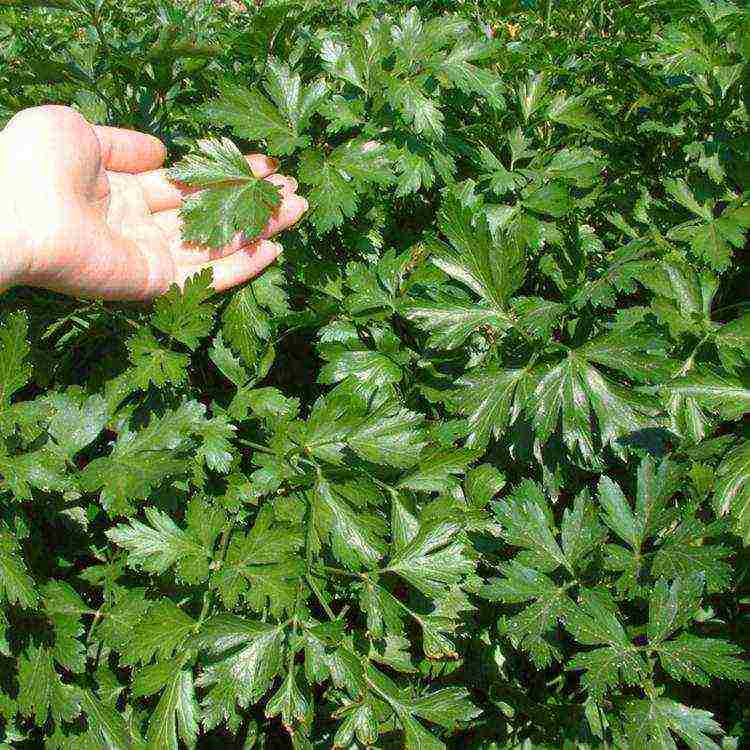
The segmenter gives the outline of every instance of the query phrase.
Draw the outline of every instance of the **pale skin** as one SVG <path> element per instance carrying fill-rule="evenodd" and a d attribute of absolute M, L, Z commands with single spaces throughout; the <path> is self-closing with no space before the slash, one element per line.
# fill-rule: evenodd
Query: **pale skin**
<path fill-rule="evenodd" d="M 123 300 L 149 301 L 168 290 L 172 283 L 182 287 L 188 278 L 208 267 L 213 270 L 214 287 L 221 292 L 255 277 L 279 256 L 282 246 L 270 239 L 297 222 L 309 206 L 298 193 L 295 179 L 277 173 L 278 162 L 262 154 L 245 156 L 254 174 L 279 186 L 281 201 L 260 237 L 250 240 L 238 233 L 228 245 L 216 250 L 182 241 L 179 208 L 190 189 L 169 179 L 163 167 L 167 150 L 158 138 L 131 130 L 89 124 L 77 111 L 65 106 L 47 105 L 24 110 L 15 115 L 0 133 L 0 290 L 16 285 L 34 286 L 78 297 Z"/>

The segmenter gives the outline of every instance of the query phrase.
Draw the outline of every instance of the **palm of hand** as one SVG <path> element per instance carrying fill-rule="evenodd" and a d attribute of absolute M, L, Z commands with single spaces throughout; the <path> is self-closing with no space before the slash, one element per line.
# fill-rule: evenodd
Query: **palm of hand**
<path fill-rule="evenodd" d="M 167 153 L 156 138 L 131 131 L 92 125 L 68 107 L 47 106 L 26 110 L 12 119 L 0 136 L 0 181 L 13 181 L 13 189 L 0 213 L 0 224 L 13 225 L 19 282 L 70 294 L 115 299 L 150 299 L 167 290 L 173 282 L 181 286 L 188 277 L 210 265 L 214 272 L 214 286 L 220 291 L 253 277 L 278 256 L 281 247 L 267 239 L 297 221 L 308 206 L 296 193 L 296 181 L 274 173 L 274 161 L 260 155 L 246 157 L 254 173 L 280 186 L 282 201 L 259 240 L 249 243 L 240 234 L 228 245 L 215 251 L 182 241 L 179 207 L 188 190 L 169 180 L 161 166 Z"/>

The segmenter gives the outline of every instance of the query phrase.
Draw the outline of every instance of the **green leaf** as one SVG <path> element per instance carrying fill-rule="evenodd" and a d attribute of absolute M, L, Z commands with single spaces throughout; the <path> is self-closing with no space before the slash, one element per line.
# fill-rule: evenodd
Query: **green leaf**
<path fill-rule="evenodd" d="M 246 418 L 248 409 L 257 418 L 273 421 L 278 420 L 291 420 L 297 416 L 300 406 L 300 401 L 296 398 L 286 398 L 278 389 L 270 387 L 247 389 L 238 392 L 230 407 L 230 414 L 239 419 Z"/>
<path fill-rule="evenodd" d="M 476 508 L 483 508 L 502 490 L 506 483 L 506 476 L 494 466 L 488 463 L 483 463 L 467 472 L 465 484 L 465 494 L 471 505 Z"/>
<path fill-rule="evenodd" d="M 642 682 L 646 674 L 646 665 L 638 650 L 630 641 L 619 619 L 613 602 L 608 596 L 589 590 L 582 590 L 578 605 L 565 613 L 564 626 L 579 643 L 589 646 L 603 646 L 592 651 L 580 652 L 568 662 L 567 669 L 586 670 L 581 682 L 593 699 L 600 700 L 608 688 L 615 687 L 619 684 L 636 685 Z"/>
<path fill-rule="evenodd" d="M 418 466 L 400 480 L 397 486 L 404 488 L 426 492 L 441 492 L 459 485 L 454 476 L 464 474 L 467 466 L 481 456 L 480 452 L 467 449 L 452 448 L 437 448 L 421 456 Z"/>
<path fill-rule="evenodd" d="M 466 447 L 485 447 L 491 438 L 499 439 L 508 427 L 513 424 L 521 413 L 526 399 L 536 383 L 530 372 L 524 368 L 510 369 L 488 368 L 477 373 L 463 376 L 456 381 L 457 389 L 452 396 L 451 400 L 458 412 L 467 417 L 469 431 Z"/>
<path fill-rule="evenodd" d="M 229 347 L 225 344 L 222 331 L 218 331 L 212 342 L 211 348 L 209 351 L 209 356 L 211 360 L 226 378 L 239 388 L 248 383 L 250 376 L 242 362 Z"/>
<path fill-rule="evenodd" d="M 214 306 L 206 303 L 215 293 L 212 286 L 212 274 L 209 268 L 193 276 L 186 281 L 182 291 L 174 284 L 167 293 L 156 300 L 150 321 L 153 326 L 171 338 L 182 343 L 192 351 L 197 348 L 201 340 L 210 333 L 213 323 Z"/>
<path fill-rule="evenodd" d="M 32 646 L 18 658 L 18 676 L 19 690 L 17 699 L 19 712 L 27 716 L 33 716 L 39 725 L 44 725 L 49 714 L 57 721 L 72 721 L 80 714 L 80 693 L 74 686 L 63 683 L 54 668 L 51 652 L 47 648 Z"/>
<path fill-rule="evenodd" d="M 635 551 L 639 551 L 644 541 L 661 527 L 665 504 L 673 489 L 672 467 L 667 461 L 663 461 L 657 466 L 651 458 L 647 457 L 642 460 L 638 466 L 635 508 L 633 512 L 620 487 L 606 476 L 601 477 L 599 484 L 599 499 L 604 511 L 603 520 L 613 531 Z"/>
<path fill-rule="evenodd" d="M 573 508 L 569 507 L 564 510 L 561 526 L 561 539 L 562 549 L 569 564 L 575 567 L 587 557 L 589 553 L 598 548 L 606 537 L 606 530 L 598 523 L 596 511 L 592 502 L 587 487 L 575 497 Z"/>
<path fill-rule="evenodd" d="M 494 242 L 486 222 L 482 217 L 475 218 L 471 209 L 462 205 L 454 195 L 443 203 L 440 215 L 440 228 L 451 244 L 435 246 L 430 257 L 431 262 L 452 278 L 464 285 L 481 299 L 475 303 L 464 294 L 440 292 L 427 301 L 407 300 L 402 305 L 403 314 L 430 333 L 428 346 L 451 349 L 460 346 L 474 332 L 493 329 L 502 334 L 512 327 L 513 319 L 507 309 L 509 298 L 523 282 L 525 274 L 524 260 L 518 247 L 508 239 L 499 244 Z"/>
<path fill-rule="evenodd" d="M 695 215 L 707 221 L 711 221 L 713 217 L 711 211 L 708 207 L 701 205 L 695 197 L 687 183 L 682 179 L 673 179 L 669 178 L 664 180 L 664 186 L 669 195 L 682 206 Z"/>
<path fill-rule="evenodd" d="M 191 524 L 185 532 L 165 513 L 153 507 L 144 508 L 148 524 L 133 520 L 110 529 L 105 533 L 111 541 L 128 551 L 128 566 L 159 574 L 175 565 L 178 577 L 189 583 L 197 583 L 207 579 L 213 544 L 220 530 L 223 519 L 220 515 L 211 513 L 201 506 L 201 500 L 193 499 L 189 513 Z"/>
<path fill-rule="evenodd" d="M 16 455 L 8 455 L 2 442 L 0 442 L 0 474 L 3 478 L 5 485 L 15 496 L 17 500 L 32 500 L 32 488 L 47 492 L 63 492 L 71 487 L 70 481 L 65 475 L 65 461 L 58 451 L 45 446 L 33 451 Z"/>
<path fill-rule="evenodd" d="M 20 312 L 16 312 L 5 316 L 0 327 L 0 435 L 8 430 L 10 418 L 8 414 L 12 396 L 27 384 L 31 378 L 32 366 L 27 360 L 30 348 L 26 340 L 28 329 L 28 321 L 26 315 Z"/>
<path fill-rule="evenodd" d="M 350 377 L 364 384 L 380 385 L 399 382 L 402 376 L 401 367 L 385 354 L 365 348 L 355 349 L 335 344 L 320 346 L 319 351 L 326 363 L 318 375 L 318 382 L 325 384 L 334 384 Z"/>
<path fill-rule="evenodd" d="M 552 335 L 553 330 L 558 327 L 560 319 L 565 313 L 568 307 L 564 304 L 550 301 L 537 297 L 516 296 L 511 303 L 511 308 L 517 319 L 517 325 L 527 337 L 548 340 Z"/>
<path fill-rule="evenodd" d="M 676 735 L 693 750 L 720 750 L 719 746 L 710 737 L 722 734 L 722 730 L 710 712 L 689 707 L 667 698 L 654 698 L 656 699 L 632 700 L 625 704 L 625 736 L 632 750 L 673 750 L 677 747 L 672 735 Z"/>
<path fill-rule="evenodd" d="M 168 384 L 179 385 L 187 379 L 190 359 L 187 354 L 172 351 L 161 346 L 151 331 L 144 326 L 132 337 L 126 341 L 130 360 L 133 366 L 128 373 L 129 377 L 134 385 L 141 390 L 147 390 L 151 384 L 157 387 L 161 387 Z"/>
<path fill-rule="evenodd" d="M 398 175 L 396 196 L 401 197 L 418 192 L 421 188 L 428 189 L 434 185 L 438 175 L 444 182 L 451 183 L 451 175 L 455 169 L 455 163 L 450 153 L 441 150 L 439 145 L 427 143 L 421 144 L 409 141 L 399 150 L 394 148 L 392 153 L 397 154 L 394 165 L 395 170 Z"/>
<path fill-rule="evenodd" d="M 399 575 L 428 597 L 439 597 L 445 593 L 445 588 L 459 583 L 461 579 L 474 571 L 474 562 L 468 557 L 465 543 L 459 537 L 460 526 L 448 521 L 438 521 L 421 525 L 416 535 L 392 557 L 387 569 Z"/>
<path fill-rule="evenodd" d="M 306 723 L 310 720 L 311 706 L 309 699 L 299 688 L 295 674 L 293 670 L 288 672 L 277 692 L 271 697 L 266 705 L 265 712 L 266 717 L 270 718 L 280 715 L 284 726 L 290 733 L 294 732 L 295 725 Z"/>
<path fill-rule="evenodd" d="M 302 537 L 288 528 L 274 523 L 274 517 L 270 507 L 264 506 L 258 514 L 251 529 L 246 533 L 237 530 L 232 534 L 223 563 L 213 579 L 216 584 L 223 602 L 228 609 L 235 609 L 241 598 L 255 611 L 262 612 L 267 606 L 276 616 L 293 606 L 298 582 L 302 572 L 301 560 L 293 554 L 302 546 Z"/>
<path fill-rule="evenodd" d="M 232 294 L 231 298 L 222 315 L 222 332 L 227 344 L 240 355 L 243 364 L 254 372 L 259 369 L 259 360 L 272 333 L 272 316 L 282 315 L 288 311 L 287 297 L 282 285 L 283 275 L 279 269 L 267 269 L 262 275 Z M 265 376 L 263 371 L 259 376 Z"/>
<path fill-rule="evenodd" d="M 447 55 L 439 55 L 439 63 L 433 69 L 436 75 L 465 93 L 470 95 L 474 94 L 482 98 L 492 109 L 501 110 L 505 108 L 505 100 L 503 96 L 504 83 L 500 77 L 491 71 L 479 67 L 473 63 L 492 57 L 496 51 L 496 46 L 490 42 L 482 41 L 459 41 Z"/>
<path fill-rule="evenodd" d="M 721 462 L 717 471 L 717 480 L 713 502 L 715 511 L 720 515 L 731 515 L 737 532 L 742 538 L 745 545 L 750 545 L 750 441 L 744 441 L 728 453 Z"/>
<path fill-rule="evenodd" d="M 188 401 L 175 410 L 168 412 L 161 417 L 153 415 L 147 427 L 134 433 L 127 428 L 120 432 L 109 456 L 97 458 L 90 462 L 80 475 L 80 484 L 85 491 L 92 492 L 101 490 L 100 499 L 105 508 L 123 510 L 128 514 L 131 500 L 147 496 L 151 489 L 166 478 L 185 470 L 187 461 L 184 453 L 189 445 L 189 438 L 203 421 L 204 407 L 195 401 Z"/>
<path fill-rule="evenodd" d="M 321 46 L 321 56 L 323 63 L 323 68 L 332 75 L 343 80 L 366 93 L 368 89 L 370 68 L 368 58 L 368 51 L 365 47 L 366 42 L 357 34 L 350 45 L 342 44 L 330 38 L 324 39 Z"/>
<path fill-rule="evenodd" d="M 656 294 L 671 301 L 682 315 L 709 318 L 711 303 L 715 293 L 717 284 L 716 277 L 708 271 L 698 272 L 687 264 L 677 259 L 660 259 L 659 261 L 643 263 L 637 275 L 639 280 Z"/>
<path fill-rule="evenodd" d="M 303 131 L 327 94 L 327 84 L 322 80 L 318 80 L 304 87 L 299 75 L 291 71 L 288 65 L 270 57 L 266 64 L 266 89 L 277 106 L 279 112 L 298 134 Z"/>
<path fill-rule="evenodd" d="M 581 148 L 572 148 L 566 147 L 555 153 L 544 169 L 546 174 L 553 178 L 563 179 L 572 182 L 580 187 L 588 187 L 596 180 L 603 165 L 603 161 L 593 149 Z"/>
<path fill-rule="evenodd" d="M 657 582 L 649 601 L 649 618 L 647 632 L 650 644 L 655 646 L 679 629 L 690 623 L 697 613 L 700 605 L 704 586 L 703 576 L 699 574 L 694 574 L 683 578 L 676 578 L 670 586 L 664 580 Z"/>
<path fill-rule="evenodd" d="M 238 137 L 253 141 L 263 140 L 267 145 L 268 151 L 273 154 L 285 155 L 309 144 L 309 139 L 299 135 L 295 127 L 285 119 L 277 107 L 261 93 L 253 88 L 249 90 L 235 84 L 226 83 L 221 85 L 219 98 L 203 105 L 201 113 L 206 121 L 230 126 Z"/>
<path fill-rule="evenodd" d="M 525 81 L 519 85 L 518 92 L 518 100 L 524 121 L 527 123 L 531 117 L 539 108 L 543 104 L 547 91 L 547 84 L 544 73 L 537 73 L 532 70 L 529 70 Z"/>
<path fill-rule="evenodd" d="M 453 728 L 459 722 L 468 722 L 475 718 L 479 712 L 469 699 L 468 692 L 463 688 L 446 688 L 414 698 L 405 696 L 389 678 L 370 664 L 366 669 L 366 678 L 368 686 L 380 696 L 392 709 L 405 732 L 406 747 L 410 750 L 437 749 L 445 747 L 414 718 L 419 717 L 446 728 Z"/>
<path fill-rule="evenodd" d="M 482 217 L 477 217 L 475 226 L 473 211 L 462 205 L 458 199 L 451 197 L 442 205 L 439 220 L 440 230 L 450 242 L 450 247 L 443 246 L 431 256 L 431 261 L 452 278 L 464 284 L 483 300 L 500 311 L 505 308 L 510 297 L 524 281 L 526 269 L 521 250 L 513 242 L 505 241 L 499 245 L 495 244 Z"/>
<path fill-rule="evenodd" d="M 158 664 L 151 668 L 145 668 L 136 678 L 134 689 L 136 695 L 146 696 L 162 690 L 161 695 L 154 711 L 149 720 L 146 744 L 147 750 L 179 750 L 181 740 L 190 748 L 195 748 L 199 729 L 199 708 L 196 698 L 192 671 L 180 667 L 179 660 L 165 665 Z M 153 675 L 146 673 L 153 671 Z"/>
<path fill-rule="evenodd" d="M 34 581 L 29 574 L 19 551 L 16 539 L 4 529 L 0 528 L 0 594 L 11 604 L 27 608 L 34 606 L 38 600 L 38 596 L 35 590 Z"/>
<path fill-rule="evenodd" d="M 198 681 L 198 686 L 209 689 L 201 705 L 211 727 L 234 715 L 236 701 L 242 706 L 257 702 L 268 690 L 282 664 L 285 635 L 283 627 L 255 621 L 229 615 L 220 615 L 208 620 L 203 626 L 196 643 L 199 649 L 216 658 L 203 672 Z"/>
<path fill-rule="evenodd" d="M 603 520 L 611 530 L 634 549 L 639 547 L 641 542 L 640 534 L 636 527 L 636 522 L 631 508 L 620 487 L 608 477 L 602 476 L 599 481 L 598 489 L 599 501 L 604 512 Z"/>
<path fill-rule="evenodd" d="M 134 738 L 123 717 L 117 710 L 103 703 L 95 697 L 91 691 L 85 689 L 81 695 L 81 707 L 86 714 L 88 726 L 94 731 L 97 742 L 101 743 L 102 750 L 118 750 L 122 748 L 143 748 L 144 744 L 140 738 Z"/>
<path fill-rule="evenodd" d="M 481 178 L 488 181 L 490 189 L 499 197 L 500 197 L 521 188 L 526 184 L 527 180 L 522 174 L 508 170 L 500 160 L 488 147 L 482 146 L 479 150 L 479 155 L 482 167 L 485 173 Z"/>
<path fill-rule="evenodd" d="M 363 745 L 373 745 L 377 740 L 379 732 L 378 723 L 370 706 L 365 703 L 358 707 L 346 717 L 339 727 L 334 737 L 335 747 L 345 747 L 350 746 L 355 736 Z"/>
<path fill-rule="evenodd" d="M 676 679 L 707 687 L 711 684 L 713 678 L 717 678 L 738 681 L 750 681 L 750 669 L 743 657 L 742 648 L 725 640 L 702 638 L 682 633 L 678 638 L 660 644 L 658 650 L 659 658 L 664 670 Z"/>
<path fill-rule="evenodd" d="M 323 478 L 319 477 L 315 487 L 316 504 L 326 517 L 326 525 L 329 529 L 333 556 L 348 568 L 356 570 L 359 566 L 374 567 L 386 551 L 382 538 L 384 531 L 382 522 L 374 515 L 360 511 L 354 512 L 345 499 Z"/>
<path fill-rule="evenodd" d="M 507 543 L 524 549 L 523 562 L 545 572 L 549 572 L 561 566 L 570 569 L 570 565 L 555 539 L 551 526 L 552 516 L 542 489 L 534 482 L 527 480 L 517 486 L 511 494 L 502 501 L 494 503 L 494 511 L 503 537 Z"/>
<path fill-rule="evenodd" d="M 714 543 L 704 538 L 708 531 L 701 522 L 693 517 L 687 517 L 666 536 L 663 543 L 657 550 L 652 563 L 652 572 L 654 576 L 672 580 L 676 577 L 686 578 L 698 574 L 703 577 L 708 593 L 714 593 L 726 590 L 732 583 L 732 570 L 726 559 L 730 556 L 731 552 L 729 547 Z M 670 521 L 670 514 L 666 513 L 664 519 L 665 523 Z"/>
<path fill-rule="evenodd" d="M 750 410 L 750 389 L 745 380 L 705 367 L 696 370 L 685 376 L 674 380 L 664 385 L 663 389 L 667 394 L 693 398 L 697 403 L 727 420 L 737 419 Z"/>
<path fill-rule="evenodd" d="M 615 647 L 609 646 L 585 652 L 580 652 L 568 662 L 568 668 L 572 670 L 586 670 L 581 679 L 581 683 L 593 700 L 601 700 L 608 688 L 615 688 L 618 684 L 637 685 L 644 679 L 645 672 L 643 662 L 635 651 L 629 651 Z"/>
<path fill-rule="evenodd" d="M 396 403 L 386 402 L 383 406 L 371 413 L 352 430 L 347 438 L 348 445 L 360 457 L 371 462 L 401 468 L 407 468 L 417 463 L 421 452 L 426 444 L 425 436 L 422 425 L 424 420 L 422 416 L 401 407 Z"/>
<path fill-rule="evenodd" d="M 343 462 L 343 454 L 348 436 L 351 431 L 362 419 L 360 414 L 351 412 L 349 401 L 339 397 L 335 391 L 330 394 L 317 399 L 313 406 L 309 417 L 304 427 L 304 434 L 301 441 L 305 451 L 318 458 L 334 464 L 339 464 Z"/>
<path fill-rule="evenodd" d="M 729 264 L 731 256 L 731 247 L 720 231 L 718 222 L 711 222 L 703 225 L 692 225 L 686 228 L 689 235 L 691 248 L 700 257 L 708 261 L 712 268 L 720 271 L 725 269 Z M 673 232 L 670 236 L 676 236 Z"/>
<path fill-rule="evenodd" d="M 728 266 L 731 256 L 732 248 L 742 248 L 745 241 L 745 232 L 750 226 L 750 212 L 746 206 L 725 210 L 718 218 L 714 218 L 714 203 L 700 204 L 685 181 L 681 179 L 668 179 L 663 182 L 666 189 L 674 199 L 698 218 L 676 226 L 668 233 L 668 237 L 689 243 L 695 253 L 706 260 L 715 270 L 724 270 Z"/>
<path fill-rule="evenodd" d="M 561 424 L 564 443 L 572 451 L 577 450 L 586 461 L 597 463 L 597 448 L 592 439 L 591 421 L 596 416 L 602 444 L 611 447 L 616 454 L 623 455 L 621 440 L 652 425 L 653 405 L 645 398 L 622 386 L 603 374 L 591 361 L 598 361 L 606 353 L 607 364 L 615 364 L 613 355 L 617 350 L 623 357 L 619 365 L 624 369 L 631 358 L 626 348 L 619 346 L 609 348 L 609 339 L 594 340 L 577 350 L 570 350 L 566 358 L 541 376 L 534 392 L 528 399 L 526 408 L 530 411 L 537 437 L 545 443 Z M 606 347 L 597 346 L 608 342 Z"/>
<path fill-rule="evenodd" d="M 171 178 L 203 189 L 187 195 L 180 209 L 180 214 L 184 221 L 182 235 L 185 240 L 218 249 L 229 244 L 239 231 L 247 241 L 261 234 L 275 208 L 281 203 L 278 188 L 269 181 L 255 177 L 246 159 L 228 138 L 215 140 L 207 139 L 200 142 L 201 154 L 190 155 L 168 172 Z M 206 284 L 207 276 L 202 276 L 186 294 L 174 313 L 188 316 L 190 323 L 202 331 L 202 320 L 206 315 L 208 307 L 202 304 L 207 296 Z M 180 328 L 171 315 L 172 306 L 165 303 L 156 315 L 171 335 L 179 335 Z M 189 328 L 186 333 L 188 345 L 194 348 L 195 332 Z M 171 292 L 175 298 L 180 298 L 177 289 Z"/>
<path fill-rule="evenodd" d="M 501 619 L 501 632 L 508 636 L 514 645 L 528 652 L 537 667 L 542 668 L 550 664 L 553 657 L 560 658 L 557 648 L 549 639 L 549 634 L 560 619 L 565 617 L 575 605 L 566 593 L 566 588 L 556 584 L 542 572 L 526 566 L 516 560 L 500 563 L 501 578 L 491 578 L 481 590 L 481 595 L 491 601 L 499 601 L 511 604 L 531 603 L 517 614 Z"/>
<path fill-rule="evenodd" d="M 52 653 L 54 660 L 67 671 L 73 673 L 83 673 L 86 668 L 86 651 L 81 638 L 84 632 L 81 615 L 90 613 L 90 609 L 71 586 L 60 581 L 47 581 L 41 592 L 45 610 L 52 623 L 55 638 Z"/>
<path fill-rule="evenodd" d="M 454 349 L 463 345 L 468 337 L 476 332 L 492 328 L 499 331 L 507 330 L 510 322 L 508 314 L 482 303 L 478 304 L 474 301 L 457 299 L 449 295 L 441 295 L 434 300 L 416 301 L 406 300 L 401 308 L 402 314 L 430 334 L 427 340 L 427 347 L 442 349 Z"/>
<path fill-rule="evenodd" d="M 433 99 L 424 93 L 424 88 L 417 80 L 406 80 L 390 77 L 387 81 L 385 92 L 388 102 L 403 118 L 407 124 L 411 125 L 415 133 L 431 141 L 440 140 L 444 135 L 444 114 Z"/>
<path fill-rule="evenodd" d="M 421 718 L 448 729 L 452 728 L 462 722 L 468 722 L 477 717 L 478 709 L 470 703 L 468 691 L 464 688 L 450 687 L 431 692 L 425 693 L 415 699 L 411 705 L 411 711 Z"/>
<path fill-rule="evenodd" d="M 535 190 L 523 200 L 524 207 L 542 214 L 547 214 L 556 218 L 563 216 L 571 210 L 572 204 L 567 187 L 560 183 L 554 181 L 540 187 Z"/>
<path fill-rule="evenodd" d="M 586 97 L 582 95 L 571 97 L 567 96 L 561 91 L 550 103 L 546 113 L 548 118 L 554 121 L 573 128 L 588 129 L 602 134 L 602 124 L 586 105 Z"/>
<path fill-rule="evenodd" d="M 226 415 L 220 414 L 210 420 L 206 420 L 199 426 L 197 431 L 202 439 L 202 443 L 195 456 L 197 462 L 203 462 L 208 469 L 225 475 L 229 472 L 233 458 L 232 441 L 237 429 L 235 425 L 230 423 Z"/>
<path fill-rule="evenodd" d="M 390 184 L 393 180 L 388 149 L 381 144 L 366 143 L 360 140 L 351 140 L 337 147 L 327 156 L 317 150 L 306 150 L 302 156 L 298 176 L 300 182 L 311 187 L 308 197 L 311 206 L 309 218 L 320 233 L 328 232 L 356 214 L 359 204 L 358 195 L 376 185 L 384 186 Z"/>
<path fill-rule="evenodd" d="M 123 654 L 123 661 L 134 665 L 138 660 L 137 654 L 129 654 L 128 651 L 133 641 L 137 627 L 142 621 L 151 604 L 145 597 L 145 590 L 141 588 L 115 590 L 113 598 L 102 610 L 109 616 L 103 618 L 99 626 L 98 631 L 103 643 L 109 647 L 114 648 Z"/>
<path fill-rule="evenodd" d="M 750 314 L 747 314 L 721 326 L 716 333 L 714 339 L 721 360 L 727 370 L 733 370 L 740 365 L 740 361 L 747 362 L 750 357 Z"/>
<path fill-rule="evenodd" d="M 188 645 L 192 646 L 192 639 L 196 631 L 196 621 L 168 598 L 162 598 L 148 609 L 145 617 L 139 620 L 133 629 L 132 636 L 127 649 L 121 649 L 125 661 L 129 663 L 140 662 L 145 665 L 155 657 L 161 662 L 171 658 L 176 653 L 183 653 Z M 161 667 L 165 664 L 156 664 L 155 667 Z"/>
<path fill-rule="evenodd" d="M 584 589 L 581 593 L 579 599 L 579 606 L 567 614 L 565 620 L 565 626 L 579 643 L 590 646 L 607 644 L 627 650 L 631 649 L 635 650 L 617 616 L 617 611 L 613 601 L 606 595 L 600 592 Z"/>

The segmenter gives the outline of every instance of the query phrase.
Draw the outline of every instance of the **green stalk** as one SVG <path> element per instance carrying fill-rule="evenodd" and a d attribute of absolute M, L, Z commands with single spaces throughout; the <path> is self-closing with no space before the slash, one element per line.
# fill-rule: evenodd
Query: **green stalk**
<path fill-rule="evenodd" d="M 546 0 L 545 4 L 544 13 L 544 28 L 546 29 L 548 28 L 552 10 L 553 0 Z"/>

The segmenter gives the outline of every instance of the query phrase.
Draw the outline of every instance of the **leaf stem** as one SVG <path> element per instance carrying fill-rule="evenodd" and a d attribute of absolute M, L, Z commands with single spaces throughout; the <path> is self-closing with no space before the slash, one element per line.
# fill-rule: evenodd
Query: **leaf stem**
<path fill-rule="evenodd" d="M 259 452 L 264 453 L 268 455 L 275 455 L 273 451 L 266 446 L 241 438 L 237 438 L 237 442 L 247 447 L 250 447 Z"/>
<path fill-rule="evenodd" d="M 338 619 L 333 612 L 318 587 L 310 573 L 309 572 L 305 574 L 306 580 L 313 592 L 323 608 L 326 614 L 331 621 L 334 621 Z"/>
<path fill-rule="evenodd" d="M 319 565 L 318 568 L 326 572 L 336 575 L 354 578 L 359 578 L 365 580 L 369 577 L 361 573 L 354 572 L 339 568 L 325 565 Z"/>
<path fill-rule="evenodd" d="M 220 541 L 219 548 L 217 556 L 213 559 L 211 565 L 216 569 L 220 568 L 224 561 L 232 528 L 231 524 L 227 522 L 224 527 Z M 209 581 L 209 585 L 207 589 L 204 593 L 203 606 L 195 630 L 197 632 L 205 621 L 207 615 L 213 602 L 215 591 L 215 586 L 213 586 L 213 581 Z"/>

